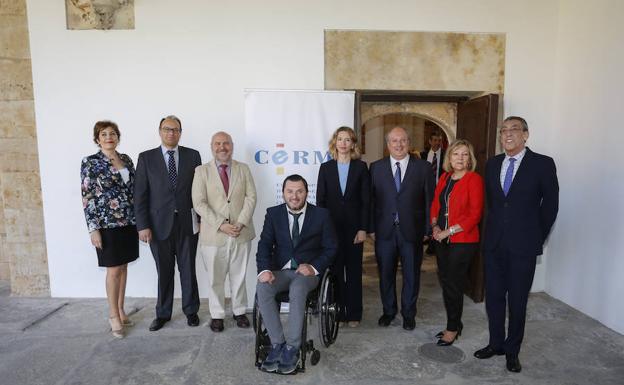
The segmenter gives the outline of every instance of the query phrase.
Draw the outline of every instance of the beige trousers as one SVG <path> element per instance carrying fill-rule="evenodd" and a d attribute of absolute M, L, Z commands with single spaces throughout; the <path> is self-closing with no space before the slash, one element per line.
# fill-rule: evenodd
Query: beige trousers
<path fill-rule="evenodd" d="M 225 279 L 229 274 L 232 309 L 234 315 L 238 315 L 245 314 L 247 307 L 247 298 L 245 280 L 247 267 L 251 244 L 251 241 L 240 243 L 236 243 L 234 238 L 229 237 L 224 246 L 206 246 L 200 245 L 200 252 L 206 269 L 208 273 L 208 282 L 209 290 L 208 294 L 210 315 L 214 319 L 225 319 Z"/>

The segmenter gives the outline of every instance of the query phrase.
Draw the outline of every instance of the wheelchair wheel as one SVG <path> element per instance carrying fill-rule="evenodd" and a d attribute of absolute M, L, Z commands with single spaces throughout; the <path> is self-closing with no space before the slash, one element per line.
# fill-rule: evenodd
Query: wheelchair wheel
<path fill-rule="evenodd" d="M 254 364 L 259 368 L 267 357 L 270 346 L 271 348 L 270 339 L 268 333 L 263 323 L 262 317 L 259 311 L 259 308 L 257 302 L 257 296 L 254 301 L 253 316 L 253 326 L 255 333 L 255 360 Z"/>
<path fill-rule="evenodd" d="M 326 271 L 321 282 L 321 285 L 319 290 L 317 304 L 319 317 L 318 321 L 319 329 L 319 337 L 325 347 L 328 347 L 335 342 L 338 333 L 339 325 L 338 319 L 339 309 L 339 305 L 337 302 L 335 288 L 335 279 L 331 272 Z"/>
<path fill-rule="evenodd" d="M 320 351 L 316 350 L 314 350 L 311 356 L 311 357 L 310 361 L 313 366 L 318 364 L 318 363 L 320 360 Z"/>
<path fill-rule="evenodd" d="M 258 303 L 257 294 L 254 298 L 254 304 L 252 314 L 252 324 L 254 332 L 257 332 L 257 328 L 259 321 L 259 319 L 258 319 L 260 315 Z"/>

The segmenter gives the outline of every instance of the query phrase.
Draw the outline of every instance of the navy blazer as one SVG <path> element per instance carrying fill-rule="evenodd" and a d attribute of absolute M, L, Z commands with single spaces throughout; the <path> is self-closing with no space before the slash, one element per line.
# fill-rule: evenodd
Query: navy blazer
<path fill-rule="evenodd" d="M 429 213 L 434 191 L 435 184 L 430 162 L 410 156 L 403 180 L 401 184 L 401 189 L 397 193 L 389 157 L 385 157 L 371 164 L 370 170 L 371 180 L 371 228 L 375 233 L 376 238 L 387 239 L 391 237 L 394 224 L 394 213 L 399 212 L 400 231 L 407 241 L 411 242 L 422 241 L 423 236 L 430 232 Z"/>
<path fill-rule="evenodd" d="M 178 145 L 179 155 L 177 182 L 176 190 L 171 184 L 161 146 L 144 152 L 139 155 L 135 177 L 134 202 L 137 230 L 151 229 L 156 239 L 161 240 L 167 239 L 170 235 L 174 220 L 174 213 L 177 209 L 179 222 L 182 230 L 182 234 L 188 236 L 193 234 L 191 208 L 193 207 L 191 193 L 193 180 L 196 167 L 201 165 L 201 158 L 198 151 Z"/>
<path fill-rule="evenodd" d="M 319 170 L 316 193 L 316 202 L 318 207 L 324 207 L 329 210 L 335 225 L 345 229 L 349 232 L 354 234 L 360 230 L 368 231 L 369 227 L 370 193 L 370 178 L 368 169 L 366 163 L 360 160 L 351 160 L 348 173 L 346 187 L 344 194 L 341 189 L 340 185 L 338 169 L 338 164 L 336 160 L 331 160 L 322 164 Z"/>
<path fill-rule="evenodd" d="M 559 189 L 555 164 L 552 158 L 534 152 L 526 147 L 526 152 L 517 171 L 507 196 L 503 192 L 500 180 L 500 173 L 505 154 L 501 154 L 489 159 L 486 165 L 486 173 L 485 178 L 487 202 L 487 214 L 484 245 L 484 250 L 491 251 L 499 247 L 503 247 L 522 255 L 541 255 L 543 245 L 549 234 L 558 212 Z"/>
<path fill-rule="evenodd" d="M 321 274 L 331 265 L 337 251 L 337 241 L 334 228 L 327 209 L 317 207 L 309 203 L 307 205 L 304 222 L 300 232 L 300 239 L 297 247 L 293 248 L 288 219 L 287 205 L 285 203 L 280 205 L 268 208 L 265 217 L 264 223 L 257 250 L 256 258 L 258 273 L 267 270 L 281 270 L 284 265 L 294 257 L 298 264 L 305 263 L 310 264 Z"/>

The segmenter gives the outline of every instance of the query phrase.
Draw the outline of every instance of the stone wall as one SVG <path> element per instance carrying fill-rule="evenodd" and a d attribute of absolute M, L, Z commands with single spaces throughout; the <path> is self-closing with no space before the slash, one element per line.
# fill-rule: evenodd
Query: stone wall
<path fill-rule="evenodd" d="M 31 64 L 26 6 L 26 0 L 0 0 L 0 279 L 10 279 L 12 295 L 25 296 L 49 296 L 49 281 L 44 229 L 35 119 Z"/>
<path fill-rule="evenodd" d="M 505 34 L 485 33 L 415 32 L 378 31 L 325 30 L 325 89 L 393 90 L 472 91 L 494 93 L 503 93 L 504 89 L 505 54 Z"/>

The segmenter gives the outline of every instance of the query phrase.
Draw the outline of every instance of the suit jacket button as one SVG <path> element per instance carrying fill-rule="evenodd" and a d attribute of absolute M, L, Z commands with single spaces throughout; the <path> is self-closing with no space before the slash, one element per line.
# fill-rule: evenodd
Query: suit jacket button
<path fill-rule="evenodd" d="M 504 204 L 505 209 L 507 206 L 508 208 L 508 204 L 506 201 Z"/>

